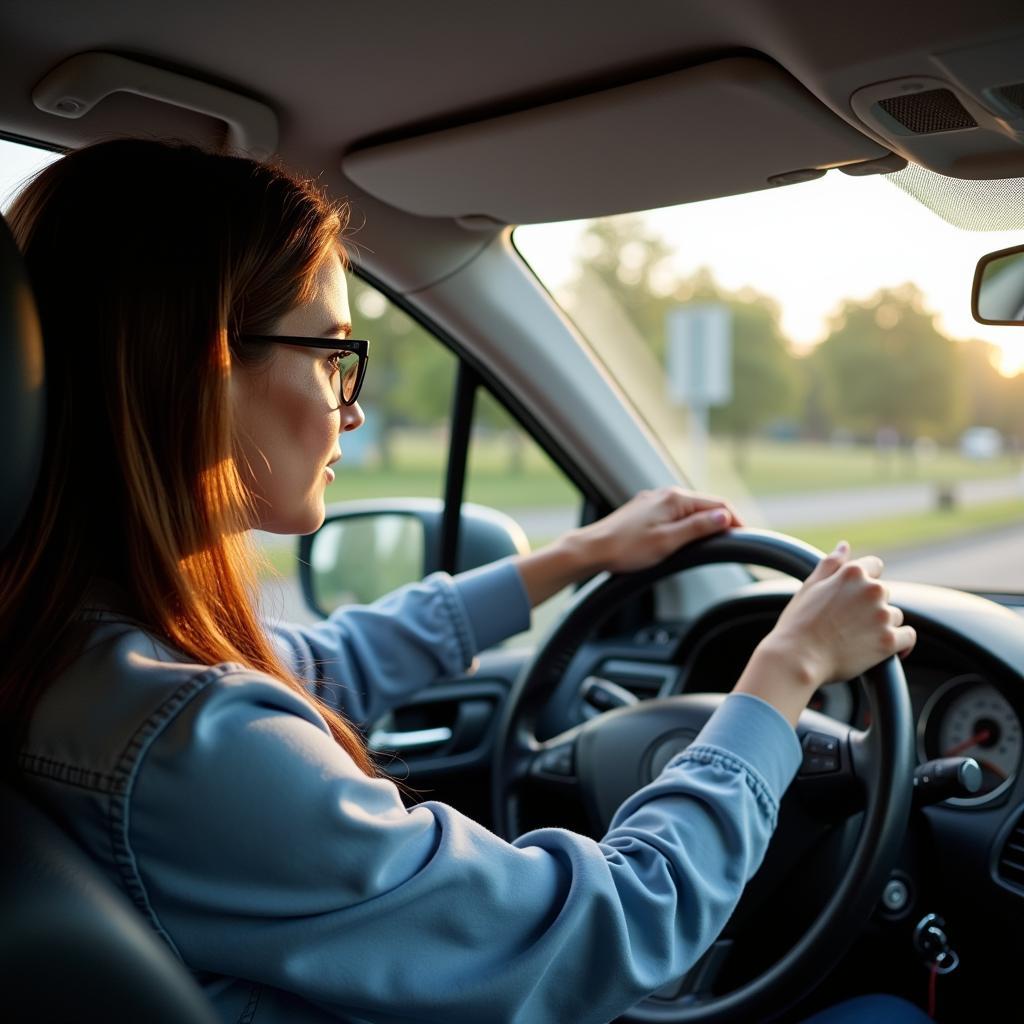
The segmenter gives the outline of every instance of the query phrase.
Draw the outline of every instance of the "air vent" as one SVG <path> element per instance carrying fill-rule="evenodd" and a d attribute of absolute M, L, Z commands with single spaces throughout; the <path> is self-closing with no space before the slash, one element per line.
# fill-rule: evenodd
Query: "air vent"
<path fill-rule="evenodd" d="M 998 875 L 1001 880 L 1018 888 L 1024 889 L 1024 814 L 1022 814 L 1014 828 L 1005 840 L 999 859 L 997 869 Z"/>
<path fill-rule="evenodd" d="M 912 134 L 931 134 L 977 127 L 976 121 L 949 89 L 935 89 L 881 99 L 877 104 L 887 115 Z"/>
<path fill-rule="evenodd" d="M 604 663 L 597 674 L 588 676 L 581 685 L 579 693 L 580 708 L 583 719 L 589 719 L 613 709 L 627 706 L 657 697 L 662 687 L 673 680 L 676 674 L 675 667 L 650 665 L 622 660 L 611 660 Z"/>
<path fill-rule="evenodd" d="M 598 668 L 597 674 L 611 681 L 629 691 L 639 699 L 650 699 L 673 690 L 678 676 L 678 665 L 635 661 L 623 658 L 604 661 Z"/>

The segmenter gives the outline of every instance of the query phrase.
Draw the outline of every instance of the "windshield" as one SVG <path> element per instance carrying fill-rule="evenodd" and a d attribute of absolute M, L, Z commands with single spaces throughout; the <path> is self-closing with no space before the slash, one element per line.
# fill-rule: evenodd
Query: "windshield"
<path fill-rule="evenodd" d="M 519 227 L 513 236 L 520 253 L 591 344 L 692 486 L 731 498 L 751 524 L 794 534 L 827 551 L 844 537 L 859 551 L 883 554 L 889 577 L 995 592 L 1024 591 L 1024 329 L 982 327 L 970 317 L 970 294 L 975 264 L 983 253 L 1023 242 L 1020 231 L 966 231 L 948 224 L 882 177 L 856 178 L 833 171 L 818 180 L 774 190 L 600 220 Z"/>

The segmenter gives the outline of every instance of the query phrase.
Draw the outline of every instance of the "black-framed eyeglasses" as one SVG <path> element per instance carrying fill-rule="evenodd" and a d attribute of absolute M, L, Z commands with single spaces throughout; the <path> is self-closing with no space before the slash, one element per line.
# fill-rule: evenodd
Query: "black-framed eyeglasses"
<path fill-rule="evenodd" d="M 339 399 L 345 406 L 351 406 L 356 402 L 364 380 L 368 359 L 368 340 L 347 338 L 335 339 L 272 335 L 243 335 L 238 339 L 244 342 L 260 342 L 312 348 L 337 352 L 339 356 L 337 363 L 337 371 L 339 379 Z"/>

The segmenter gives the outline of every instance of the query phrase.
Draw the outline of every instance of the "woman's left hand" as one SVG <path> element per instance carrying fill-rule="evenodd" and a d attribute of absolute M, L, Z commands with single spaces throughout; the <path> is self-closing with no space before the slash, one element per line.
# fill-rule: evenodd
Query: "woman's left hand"
<path fill-rule="evenodd" d="M 532 605 L 537 605 L 564 587 L 601 571 L 620 573 L 642 570 L 658 563 L 683 545 L 729 528 L 744 525 L 735 511 L 725 500 L 693 493 L 679 487 L 672 486 L 642 492 L 601 520 L 569 532 L 547 547 L 516 561 Z"/>
<path fill-rule="evenodd" d="M 586 552 L 585 559 L 593 571 L 605 570 L 616 573 L 639 571 L 658 563 L 682 546 L 725 529 L 742 526 L 742 520 L 726 500 L 687 491 L 679 487 L 671 486 L 640 493 L 606 517 L 567 536 L 565 540 L 582 546 Z"/>

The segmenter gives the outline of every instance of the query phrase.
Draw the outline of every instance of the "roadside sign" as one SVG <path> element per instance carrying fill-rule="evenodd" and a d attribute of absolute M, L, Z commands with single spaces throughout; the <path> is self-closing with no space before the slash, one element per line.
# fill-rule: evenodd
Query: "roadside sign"
<path fill-rule="evenodd" d="M 719 303 L 703 303 L 680 306 L 670 311 L 667 317 L 667 374 L 669 394 L 674 401 L 692 408 L 704 408 L 728 404 L 732 397 L 731 348 L 731 311 L 726 305 Z"/>

